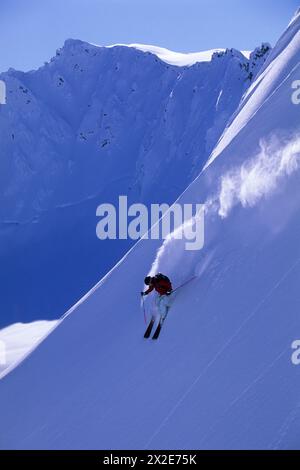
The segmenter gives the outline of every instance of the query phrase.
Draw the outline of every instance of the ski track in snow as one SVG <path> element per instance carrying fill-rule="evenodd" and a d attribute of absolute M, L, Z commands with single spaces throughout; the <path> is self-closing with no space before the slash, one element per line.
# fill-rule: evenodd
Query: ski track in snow
<path fill-rule="evenodd" d="M 262 372 L 258 374 L 256 378 L 251 381 L 248 386 L 244 388 L 244 389 L 228 406 L 224 411 L 222 416 L 219 417 L 215 422 L 215 423 L 210 426 L 207 432 L 201 439 L 199 443 L 199 447 L 202 448 L 201 445 L 205 443 L 205 441 L 208 437 L 216 428 L 234 406 L 262 379 L 263 379 L 267 372 L 271 370 L 278 361 L 285 355 L 287 351 L 289 351 L 290 347 L 285 347 L 275 358 L 275 359 L 268 364 L 263 368 Z"/>
<path fill-rule="evenodd" d="M 285 420 L 278 432 L 278 437 L 269 447 L 270 450 L 282 450 L 282 449 L 281 445 L 288 433 L 292 425 L 296 420 L 300 412 L 300 402 L 299 402 L 295 409 L 291 411 Z"/>

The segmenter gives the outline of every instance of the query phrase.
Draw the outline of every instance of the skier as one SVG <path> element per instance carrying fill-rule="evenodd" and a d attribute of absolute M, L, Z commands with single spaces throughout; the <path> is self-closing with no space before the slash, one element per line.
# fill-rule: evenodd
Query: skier
<path fill-rule="evenodd" d="M 144 279 L 144 283 L 149 287 L 145 292 L 141 292 L 141 296 L 145 296 L 149 294 L 154 290 L 158 293 L 156 300 L 156 305 L 158 312 L 160 316 L 160 323 L 163 323 L 167 315 L 168 311 L 170 307 L 170 303 L 172 295 L 171 296 L 173 290 L 172 285 L 168 277 L 158 272 L 154 277 L 148 276 Z"/>

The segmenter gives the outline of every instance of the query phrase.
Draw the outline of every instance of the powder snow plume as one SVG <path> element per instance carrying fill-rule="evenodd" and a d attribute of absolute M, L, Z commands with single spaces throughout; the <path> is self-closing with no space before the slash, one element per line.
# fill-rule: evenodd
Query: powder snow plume
<path fill-rule="evenodd" d="M 220 189 L 217 196 L 208 199 L 203 206 L 205 216 L 217 212 L 220 217 L 224 219 L 229 215 L 234 206 L 240 204 L 244 207 L 252 207 L 258 203 L 261 198 L 266 197 L 275 191 L 283 178 L 293 173 L 299 168 L 300 158 L 300 136 L 296 134 L 291 137 L 282 138 L 274 135 L 266 139 L 262 139 L 259 143 L 260 150 L 255 156 L 240 166 L 232 169 L 220 178 Z M 149 274 L 153 275 L 161 270 L 174 277 L 178 271 L 178 266 L 183 266 L 186 256 L 199 258 L 199 253 L 195 252 L 188 253 L 185 246 L 185 240 L 182 234 L 186 225 L 191 226 L 196 222 L 193 217 L 168 235 L 157 252 Z M 192 274 L 181 269 L 177 280 L 178 284 Z"/>
<path fill-rule="evenodd" d="M 274 136 L 268 140 L 260 140 L 260 151 L 255 157 L 241 166 L 231 170 L 221 177 L 221 189 L 218 198 L 219 207 L 218 211 L 219 215 L 223 218 L 227 217 L 233 207 L 240 203 L 244 207 L 253 207 L 262 198 L 267 196 L 275 190 L 282 179 L 295 171 L 299 168 L 300 156 L 300 136 L 296 135 L 291 138 L 285 138 L 283 143 L 278 137 Z"/>

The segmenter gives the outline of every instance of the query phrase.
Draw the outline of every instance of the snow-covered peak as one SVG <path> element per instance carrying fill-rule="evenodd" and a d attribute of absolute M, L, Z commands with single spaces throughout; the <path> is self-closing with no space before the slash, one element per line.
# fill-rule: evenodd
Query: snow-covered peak
<path fill-rule="evenodd" d="M 254 51 L 252 51 L 249 58 L 253 61 L 265 56 L 270 50 L 271 49 L 271 45 L 269 43 L 265 42 L 263 42 L 260 46 L 254 49 Z"/>
<path fill-rule="evenodd" d="M 148 52 L 154 54 L 164 62 L 172 65 L 181 66 L 189 66 L 193 65 L 198 62 L 207 62 L 211 61 L 213 54 L 220 51 L 222 51 L 225 49 L 214 49 L 205 51 L 190 53 L 185 53 L 175 52 L 168 49 L 150 45 L 136 44 L 119 44 L 115 46 L 131 47 L 144 52 Z M 113 45 L 108 47 L 114 47 Z"/>
<path fill-rule="evenodd" d="M 77 39 L 67 39 L 62 48 L 58 50 L 58 55 L 64 51 L 68 54 L 72 54 L 81 49 L 88 53 L 92 50 L 93 54 L 100 50 L 119 48 L 132 49 L 154 55 L 167 64 L 182 67 L 191 66 L 197 63 L 206 62 L 210 62 L 216 55 L 224 53 L 232 53 L 235 51 L 236 55 L 246 57 L 248 60 L 252 51 L 238 51 L 234 49 L 217 48 L 198 52 L 185 53 L 172 51 L 166 48 L 151 45 L 139 44 L 124 44 L 120 43 L 107 46 L 103 46 L 92 43 L 85 42 Z"/>
<path fill-rule="evenodd" d="M 193 65 L 198 62 L 210 62 L 214 53 L 224 51 L 223 48 L 191 53 L 185 53 L 175 52 L 168 49 L 152 45 L 136 44 L 124 44 L 120 43 L 107 46 L 103 46 L 86 42 L 76 39 L 67 39 L 64 44 L 63 48 L 59 50 L 58 54 L 63 51 L 68 54 L 73 53 L 80 48 L 86 51 L 92 50 L 94 52 L 101 50 L 117 48 L 134 49 L 145 53 L 149 53 L 154 55 L 164 62 L 170 65 L 180 66 L 181 67 Z"/>
<path fill-rule="evenodd" d="M 249 59 L 249 72 L 251 79 L 255 78 L 258 73 L 260 72 L 270 53 L 272 49 L 271 45 L 268 43 L 262 43 L 260 47 L 255 48 L 253 52 L 251 52 Z"/>

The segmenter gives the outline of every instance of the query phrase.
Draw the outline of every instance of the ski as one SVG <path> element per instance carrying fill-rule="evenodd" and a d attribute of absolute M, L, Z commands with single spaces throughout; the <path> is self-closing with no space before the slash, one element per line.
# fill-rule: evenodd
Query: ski
<path fill-rule="evenodd" d="M 149 338 L 154 324 L 155 322 L 155 317 L 152 317 L 150 322 L 145 332 L 144 337 L 145 338 Z"/>
<path fill-rule="evenodd" d="M 153 341 L 154 340 L 158 339 L 162 326 L 162 324 L 164 323 L 160 322 L 157 327 L 152 337 Z"/>

